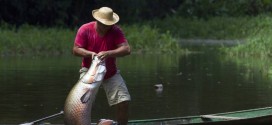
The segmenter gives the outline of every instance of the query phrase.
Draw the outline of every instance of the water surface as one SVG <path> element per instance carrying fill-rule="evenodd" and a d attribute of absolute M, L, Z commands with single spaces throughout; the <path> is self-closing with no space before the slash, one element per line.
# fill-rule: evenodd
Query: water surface
<path fill-rule="evenodd" d="M 230 111 L 271 106 L 272 102 L 272 88 L 271 79 L 261 72 L 259 67 L 246 66 L 226 59 L 214 52 L 203 52 L 199 53 L 186 55 L 171 54 L 165 55 L 159 54 L 131 55 L 124 58 L 119 58 L 118 63 L 119 68 L 126 82 L 133 100 L 130 104 L 130 119 L 141 119 L 160 118 L 186 116 Z M 17 57 L 1 58 L 0 65 L 0 119 L 1 123 L 20 123 L 35 120 L 42 117 L 56 113 L 62 110 L 65 99 L 72 86 L 77 82 L 79 76 L 78 71 L 80 64 L 80 58 L 71 56 L 67 57 L 41 57 L 29 58 Z M 93 108 L 92 116 L 93 122 L 101 118 L 107 118 L 114 119 L 114 110 L 108 106 L 103 88 L 99 92 Z M 155 84 L 163 84 L 163 91 L 157 91 L 154 87 Z M 57 123 L 62 123 L 62 116 L 48 122 Z"/>

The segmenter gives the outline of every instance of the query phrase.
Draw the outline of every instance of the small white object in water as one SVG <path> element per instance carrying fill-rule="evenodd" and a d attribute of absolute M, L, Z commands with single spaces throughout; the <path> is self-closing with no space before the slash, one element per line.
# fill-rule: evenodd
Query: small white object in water
<path fill-rule="evenodd" d="M 161 84 L 158 84 L 154 85 L 156 89 L 163 89 L 163 85 Z"/>
<path fill-rule="evenodd" d="M 154 85 L 157 96 L 161 97 L 162 95 L 163 89 L 163 85 L 161 84 L 158 84 Z"/>

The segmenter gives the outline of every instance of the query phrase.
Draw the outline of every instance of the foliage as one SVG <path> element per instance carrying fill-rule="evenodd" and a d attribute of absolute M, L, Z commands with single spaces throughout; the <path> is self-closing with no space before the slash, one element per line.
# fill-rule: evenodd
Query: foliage
<path fill-rule="evenodd" d="M 28 25 L 24 25 L 17 29 L 13 26 L 6 24 L 2 24 L 0 32 L 0 55 L 4 56 L 19 55 L 63 55 L 70 54 L 74 39 L 76 31 L 71 29 L 63 28 L 45 28 L 34 26 Z M 171 36 L 169 32 L 163 33 L 158 32 L 157 28 L 152 28 L 146 25 L 144 26 L 136 25 L 131 26 L 124 26 L 124 30 L 127 38 L 134 52 L 151 52 L 155 50 L 156 53 L 166 52 L 168 53 L 179 52 L 180 50 L 179 46 L 176 40 Z"/>
<path fill-rule="evenodd" d="M 272 56 L 272 35 L 271 37 L 272 21 L 271 14 L 261 14 L 263 15 L 254 16 L 232 17 L 211 17 L 207 19 L 187 18 L 175 16 L 169 17 L 163 20 L 159 20 L 149 21 L 150 25 L 158 27 L 160 31 L 170 31 L 170 34 L 177 38 L 200 39 L 231 39 L 245 41 L 245 44 L 241 44 L 237 46 L 230 48 L 222 48 L 222 50 L 225 54 L 233 56 L 253 56 L 261 58 L 266 58 Z"/>
<path fill-rule="evenodd" d="M 122 27 L 131 46 L 134 52 L 148 52 L 159 53 L 164 52 L 171 53 L 183 51 L 178 44 L 178 38 L 217 39 L 241 39 L 247 42 L 236 47 L 221 49 L 227 54 L 233 56 L 256 56 L 264 58 L 271 56 L 272 44 L 271 45 L 272 36 L 271 38 L 272 18 L 268 14 L 255 17 L 245 16 L 247 17 L 214 17 L 206 20 L 202 19 L 183 18 L 176 16 L 162 20 L 150 21 L 144 24 L 124 25 L 120 26 Z M 35 26 L 25 25 L 21 26 L 19 29 L 6 23 L 2 23 L 0 27 L 0 45 L 1 55 L 22 55 L 33 54 L 38 55 L 43 54 L 57 55 L 70 53 L 76 31 L 65 28 L 44 28 Z"/>
<path fill-rule="evenodd" d="M 15 55 L 58 55 L 70 52 L 73 40 L 74 34 L 74 32 L 68 29 L 56 28 L 41 28 L 28 25 L 23 25 L 20 29 L 16 30 L 16 28 L 9 29 L 3 28 L 1 28 L 0 33 L 0 50 L 1 55 L 8 55 L 6 56 Z M 4 26 L 7 27 L 12 27 L 10 26 Z"/>
<path fill-rule="evenodd" d="M 177 8 L 181 0 L 174 0 L 162 2 L 158 0 L 149 1 L 143 0 L 139 0 L 135 1 L 131 0 L 120 0 L 118 1 L 110 0 L 56 0 L 10 0 L 1 0 L 0 9 L 0 21 L 15 25 L 20 26 L 26 23 L 31 25 L 52 26 L 68 26 L 73 27 L 78 26 L 82 24 L 91 20 L 91 11 L 99 8 L 103 6 L 108 6 L 112 8 L 116 12 L 120 15 L 121 21 L 129 22 L 133 21 L 134 22 L 140 21 L 144 19 L 150 19 L 156 17 L 162 17 L 168 13 L 169 13 L 170 8 Z M 158 13 L 154 13 L 153 10 L 155 9 L 161 11 Z"/>
<path fill-rule="evenodd" d="M 112 8 L 121 18 L 121 23 L 128 24 L 150 20 L 159 19 L 163 19 L 170 16 L 176 16 L 192 18 L 197 18 L 206 19 L 215 16 L 225 16 L 230 17 L 235 16 L 235 17 L 248 15 L 250 16 L 254 16 L 272 11 L 272 0 L 202 0 L 170 0 L 166 1 L 156 0 L 86 0 L 1 0 L 0 9 L 0 22 L 6 22 L 10 24 L 16 25 L 18 29 L 18 27 L 24 24 L 38 25 L 45 26 L 68 26 L 73 28 L 91 20 L 91 10 L 96 9 L 102 6 L 108 6 Z"/>
<path fill-rule="evenodd" d="M 7 23 L 18 25 L 16 26 L 21 25 L 25 23 L 28 23 L 34 25 L 63 25 L 68 18 L 68 15 L 67 10 L 70 5 L 71 7 L 71 1 L 65 0 L 38 0 L 40 1 L 34 0 L 1 0 L 0 11 L 0 21 L 9 22 Z"/>
<path fill-rule="evenodd" d="M 253 15 L 257 15 L 262 13 L 271 12 L 272 10 L 272 1 L 270 0 L 220 0 L 185 0 L 185 2 L 178 8 L 177 12 L 179 15 L 183 15 L 188 17 L 205 18 L 205 19 L 214 16 L 236 16 Z"/>
<path fill-rule="evenodd" d="M 127 38 L 133 49 L 134 49 L 140 52 L 148 52 L 152 51 L 156 53 L 165 52 L 176 52 L 180 50 L 179 46 L 176 39 L 171 36 L 170 32 L 160 33 L 157 28 L 151 28 L 151 27 L 147 25 L 143 25 L 137 24 L 139 25 L 134 24 L 136 25 L 128 26 L 123 26 L 123 28 L 126 34 L 127 34 Z"/>
<path fill-rule="evenodd" d="M 183 38 L 198 39 L 242 39 L 248 35 L 249 34 L 247 29 L 248 27 L 248 19 L 251 17 L 216 17 L 210 18 L 206 20 L 201 19 L 187 18 L 175 16 L 170 17 L 166 18 L 163 20 L 158 20 L 150 21 L 149 24 L 157 27 L 162 31 L 169 31 L 176 37 Z"/>
<path fill-rule="evenodd" d="M 224 51 L 228 53 L 229 55 L 234 56 L 253 56 L 261 58 L 266 58 L 271 56 L 272 54 L 272 35 L 271 37 L 272 31 L 271 32 L 272 26 L 272 20 L 271 16 L 263 15 L 261 15 L 256 18 L 250 18 L 252 19 L 248 20 L 249 24 L 248 31 L 250 33 L 245 39 L 247 42 L 236 47 L 230 48 L 224 48 Z"/>

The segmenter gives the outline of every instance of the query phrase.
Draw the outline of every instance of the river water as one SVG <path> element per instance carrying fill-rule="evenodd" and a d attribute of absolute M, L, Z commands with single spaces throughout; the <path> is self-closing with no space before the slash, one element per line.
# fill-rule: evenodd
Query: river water
<path fill-rule="evenodd" d="M 118 66 L 128 86 L 132 99 L 130 106 L 130 120 L 187 116 L 231 111 L 272 106 L 272 84 L 271 78 L 262 72 L 262 66 L 256 65 L 245 65 L 251 61 L 238 63 L 212 51 L 207 52 L 201 51 L 202 52 L 187 55 L 171 54 L 142 54 L 144 55 L 133 54 L 124 58 L 118 58 Z M 38 119 L 58 112 L 62 110 L 65 99 L 72 86 L 77 82 L 79 76 L 78 71 L 80 64 L 80 58 L 72 56 L 64 57 L 2 57 L 0 60 L 0 123 L 21 123 Z M 110 108 L 107 103 L 104 91 L 101 87 L 98 94 L 93 108 L 92 119 L 94 122 L 101 118 L 107 118 L 114 119 L 114 108 Z M 56 123 L 62 123 L 62 116 L 47 122 Z M 155 84 L 162 84 L 164 89 L 155 89 Z"/>

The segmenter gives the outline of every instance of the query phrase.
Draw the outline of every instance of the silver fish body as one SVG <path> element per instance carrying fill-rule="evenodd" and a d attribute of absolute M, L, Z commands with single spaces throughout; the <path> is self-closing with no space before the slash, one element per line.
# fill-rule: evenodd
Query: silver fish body
<path fill-rule="evenodd" d="M 66 125 L 90 125 L 91 123 L 91 114 L 92 104 L 94 101 L 99 88 L 106 72 L 105 63 L 105 62 L 98 59 L 99 58 L 94 58 L 91 66 L 87 72 L 74 86 L 71 90 L 66 99 L 64 109 L 64 121 Z"/>

